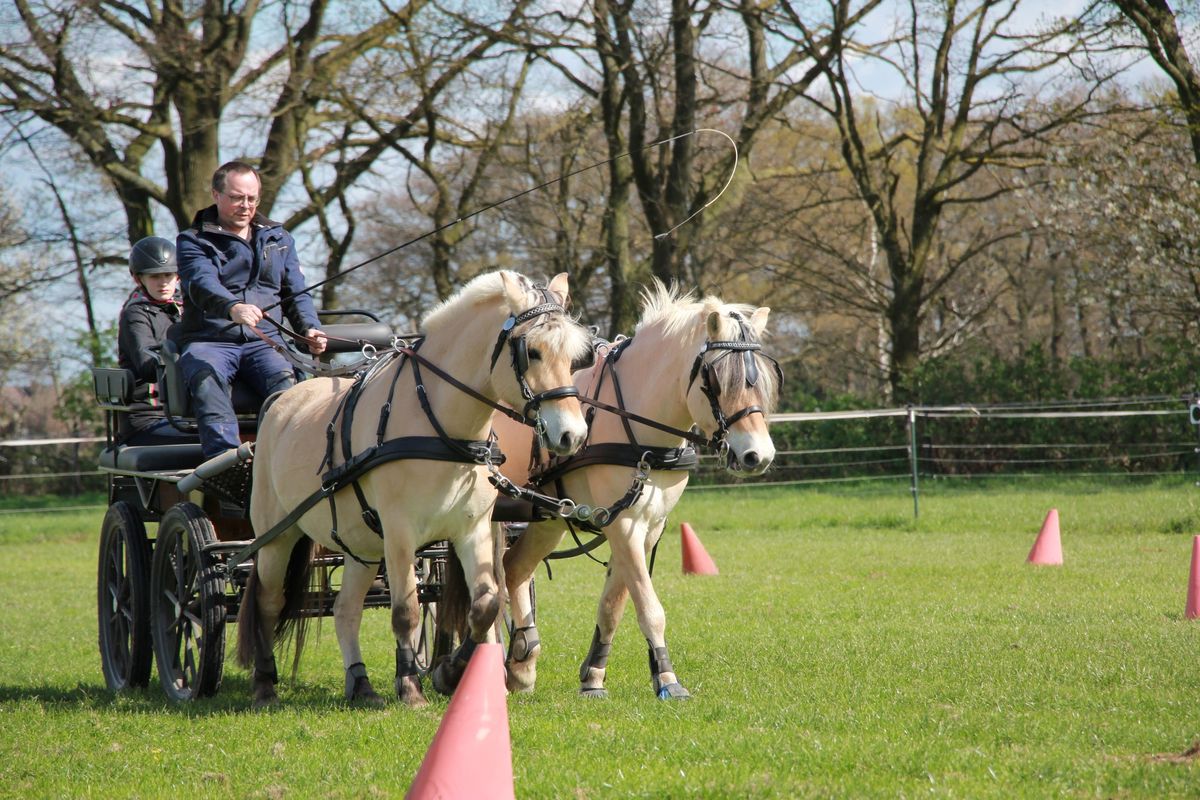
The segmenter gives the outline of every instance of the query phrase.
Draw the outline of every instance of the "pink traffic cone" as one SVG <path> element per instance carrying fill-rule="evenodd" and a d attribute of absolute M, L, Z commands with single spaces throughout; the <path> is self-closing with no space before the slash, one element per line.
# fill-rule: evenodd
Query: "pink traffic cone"
<path fill-rule="evenodd" d="M 1058 513 L 1056 508 L 1051 508 L 1047 515 L 1036 540 L 1027 558 L 1027 563 L 1042 565 L 1063 565 L 1063 557 L 1060 534 Z"/>
<path fill-rule="evenodd" d="M 688 523 L 684 522 L 681 527 L 682 561 L 683 573 L 688 574 L 713 575 L 719 574 L 719 570 Z"/>
<path fill-rule="evenodd" d="M 1185 614 L 1186 619 L 1195 619 L 1200 616 L 1200 535 L 1193 537 L 1193 546 Z"/>
<path fill-rule="evenodd" d="M 418 772 L 406 796 L 406 800 L 427 800 L 457 798 L 494 798 L 505 800 L 515 797 L 510 737 L 507 715 L 503 646 L 497 642 L 477 645 Z"/>

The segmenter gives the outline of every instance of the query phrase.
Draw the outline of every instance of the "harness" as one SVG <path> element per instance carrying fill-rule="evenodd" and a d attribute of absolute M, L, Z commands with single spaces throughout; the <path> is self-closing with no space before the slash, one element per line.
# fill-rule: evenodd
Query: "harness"
<path fill-rule="evenodd" d="M 530 361 L 524 333 L 513 337 L 515 327 L 544 315 L 566 313 L 545 288 L 540 290 L 546 302 L 518 314 L 509 316 L 499 333 L 489 367 L 493 370 L 506 342 L 510 349 L 514 373 L 526 404 L 520 413 L 501 405 L 449 374 L 418 353 L 423 338 L 411 342 L 395 339 L 391 350 L 376 358 L 366 370 L 360 369 L 326 429 L 326 452 L 317 472 L 329 467 L 322 475 L 320 486 L 277 524 L 230 558 L 225 568 L 232 570 L 298 521 L 300 517 L 322 500 L 329 499 L 331 516 L 331 538 L 347 556 L 366 566 L 378 565 L 353 553 L 338 534 L 335 493 L 350 485 L 360 505 L 362 518 L 367 527 L 382 538 L 382 529 L 377 511 L 370 506 L 358 481 L 367 471 L 390 461 L 410 459 L 430 460 L 486 466 L 495 475 L 504 459 L 493 434 L 486 440 L 465 440 L 449 437 L 430 405 L 421 372 L 422 366 L 474 399 L 534 428 L 540 438 L 546 431 L 538 410 L 543 401 L 579 395 L 574 386 L 564 386 L 534 394 L 525 377 Z M 402 371 L 411 362 L 416 392 L 422 409 L 437 435 L 402 437 L 384 440 L 396 388 Z M 376 380 L 391 364 L 395 364 L 385 403 L 381 406 L 374 445 L 354 455 L 350 443 L 356 407 L 369 381 Z M 335 439 L 340 430 L 342 464 L 334 466 Z"/>
<path fill-rule="evenodd" d="M 531 478 L 538 489 L 553 483 L 557 497 L 542 494 L 527 487 L 513 487 L 523 499 L 532 503 L 536 509 L 549 510 L 564 518 L 577 545 L 575 549 L 553 554 L 552 558 L 564 558 L 588 552 L 599 545 L 604 528 L 613 523 L 619 515 L 638 501 L 652 470 L 692 470 L 698 466 L 697 447 L 711 447 L 723 455 L 728 449 L 726 438 L 729 430 L 736 422 L 753 413 L 764 413 L 760 405 L 750 405 L 728 416 L 721 410 L 719 401 L 721 389 L 714 365 L 733 353 L 742 353 L 746 384 L 755 387 L 760 379 L 756 354 L 766 359 L 773 365 L 781 385 L 782 373 L 777 360 L 761 352 L 761 344 L 755 340 L 751 329 L 740 313 L 731 310 L 730 315 L 739 325 L 739 340 L 705 340 L 689 372 L 688 392 L 699 377 L 702 391 L 709 401 L 716 426 L 713 436 L 708 438 L 692 430 L 681 430 L 630 411 L 626 408 L 617 368 L 621 356 L 635 339 L 625 338 L 610 346 L 590 396 L 580 398 L 580 402 L 590 406 L 586 415 L 590 427 L 597 409 L 620 416 L 627 442 L 587 444 L 573 456 L 551 459 L 547 467 Z M 574 470 L 598 464 L 630 467 L 635 471 L 630 487 L 623 496 L 610 506 L 591 507 L 575 504 L 565 497 L 564 476 Z M 636 440 L 631 421 L 683 438 L 685 445 L 673 448 L 644 445 Z M 599 396 L 606 379 L 611 380 L 616 401 L 615 406 L 600 401 Z M 586 545 L 580 541 L 575 531 L 575 526 L 598 536 Z M 720 353 L 715 358 L 704 358 L 709 353 Z"/>

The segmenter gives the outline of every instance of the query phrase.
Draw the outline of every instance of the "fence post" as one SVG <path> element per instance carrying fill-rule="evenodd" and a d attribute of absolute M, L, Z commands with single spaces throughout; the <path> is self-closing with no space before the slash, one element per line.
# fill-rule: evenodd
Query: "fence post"
<path fill-rule="evenodd" d="M 910 462 L 910 490 L 912 495 L 914 511 L 914 519 L 919 518 L 918 471 L 918 458 L 916 424 L 916 409 L 910 404 L 907 408 L 907 420 L 909 436 Z"/>

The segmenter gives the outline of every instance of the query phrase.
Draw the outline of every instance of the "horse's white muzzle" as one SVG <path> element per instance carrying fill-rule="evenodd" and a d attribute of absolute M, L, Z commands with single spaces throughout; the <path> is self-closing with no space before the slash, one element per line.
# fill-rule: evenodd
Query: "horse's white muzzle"
<path fill-rule="evenodd" d="M 730 430 L 725 439 L 728 445 L 726 467 L 730 471 L 756 477 L 766 471 L 772 463 L 776 453 L 774 445 L 769 436 L 756 435 L 739 431 Z"/>

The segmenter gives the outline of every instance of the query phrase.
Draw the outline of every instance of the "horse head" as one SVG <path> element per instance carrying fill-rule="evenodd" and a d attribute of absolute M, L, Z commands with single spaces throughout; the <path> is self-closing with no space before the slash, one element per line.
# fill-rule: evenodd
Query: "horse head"
<path fill-rule="evenodd" d="M 775 450 L 768 428 L 769 416 L 776 401 L 783 378 L 778 362 L 761 352 L 760 338 L 765 330 L 770 309 L 764 306 L 756 309 L 723 304 L 710 297 L 704 301 L 705 318 L 705 338 L 687 376 L 687 403 L 693 419 L 703 432 L 715 445 L 730 471 L 758 475 L 765 471 L 773 461 Z"/>
<path fill-rule="evenodd" d="M 572 380 L 572 365 L 584 358 L 591 348 L 591 334 L 565 311 L 569 301 L 568 277 L 565 272 L 555 276 L 546 287 L 539 287 L 517 273 L 501 272 L 503 292 L 509 313 L 495 344 L 491 357 L 492 385 L 500 400 L 518 410 L 531 421 L 544 446 L 553 453 L 567 455 L 574 453 L 586 439 L 587 428 Z M 507 348 L 509 358 L 501 358 Z"/>

